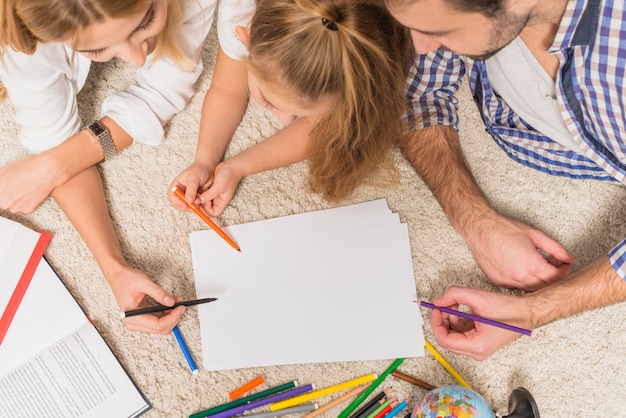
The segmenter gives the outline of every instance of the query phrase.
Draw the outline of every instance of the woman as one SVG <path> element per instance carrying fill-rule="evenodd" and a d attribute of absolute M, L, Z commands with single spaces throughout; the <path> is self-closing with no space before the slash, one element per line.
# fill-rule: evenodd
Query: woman
<path fill-rule="evenodd" d="M 0 46 L 3 60 L 0 66 L 1 93 L 15 108 L 21 143 L 30 151 L 30 155 L 0 168 L 0 208 L 18 213 L 31 213 L 48 195 L 53 197 L 83 238 L 97 261 L 123 311 L 145 306 L 147 296 L 164 305 L 172 305 L 176 298 L 157 285 L 145 274 L 129 266 L 124 258 L 110 219 L 101 181 L 95 164 L 109 158 L 136 141 L 157 145 L 163 138 L 163 124 L 184 107 L 194 92 L 193 85 L 202 71 L 201 48 L 210 29 L 217 0 L 3 0 L 0 12 Z M 100 119 L 83 125 L 78 114 L 76 96 L 86 79 L 92 61 L 103 62 L 115 57 L 122 59 L 137 67 L 137 82 L 125 91 L 113 94 L 103 103 Z M 185 308 L 180 307 L 162 316 L 143 315 L 126 319 L 128 330 L 167 334 L 177 324 Z"/>

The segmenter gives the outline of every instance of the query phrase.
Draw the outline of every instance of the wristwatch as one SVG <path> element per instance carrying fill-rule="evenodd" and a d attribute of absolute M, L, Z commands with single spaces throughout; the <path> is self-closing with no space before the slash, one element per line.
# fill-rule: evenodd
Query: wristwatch
<path fill-rule="evenodd" d="M 104 156 L 104 161 L 115 155 L 117 151 L 114 144 L 109 132 L 98 120 L 94 120 L 88 125 L 83 129 L 87 129 L 91 134 L 97 138 L 101 146 Z"/>

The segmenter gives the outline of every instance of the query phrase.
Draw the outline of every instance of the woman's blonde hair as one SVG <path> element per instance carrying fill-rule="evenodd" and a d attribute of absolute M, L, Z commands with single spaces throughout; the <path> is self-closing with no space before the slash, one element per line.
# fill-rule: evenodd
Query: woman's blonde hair
<path fill-rule="evenodd" d="M 146 9 L 152 0 L 2 0 L 2 5 L 0 9 L 0 53 L 4 53 L 8 47 L 26 54 L 33 54 L 37 48 L 37 44 L 64 40 L 73 37 L 82 29 L 92 24 L 136 14 Z M 177 45 L 174 31 L 181 21 L 182 13 L 178 0 L 168 0 L 167 17 L 165 26 L 159 35 L 155 52 L 155 59 L 168 57 L 182 68 L 191 68 L 193 64 Z M 2 85 L 0 95 L 3 100 L 6 94 Z"/>
<path fill-rule="evenodd" d="M 405 80 L 412 49 L 408 32 L 391 17 L 381 0 L 257 0 L 257 7 L 250 26 L 249 54 L 247 64 L 250 71 L 262 80 L 274 83 L 284 83 L 312 103 L 327 97 L 334 99 L 332 110 L 323 116 L 312 129 L 308 142 L 307 157 L 309 164 L 311 189 L 329 200 L 338 200 L 349 196 L 359 184 L 383 167 L 392 167 L 390 150 L 403 134 L 401 119 L 406 109 Z"/>

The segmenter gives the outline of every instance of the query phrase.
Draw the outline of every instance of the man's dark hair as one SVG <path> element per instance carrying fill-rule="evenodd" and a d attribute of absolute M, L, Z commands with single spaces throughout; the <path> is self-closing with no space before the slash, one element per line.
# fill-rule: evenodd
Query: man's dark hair
<path fill-rule="evenodd" d="M 503 7 L 504 0 L 440 0 L 448 3 L 453 8 L 461 12 L 474 12 L 483 14 L 488 17 L 494 17 Z M 418 0 L 384 0 L 388 4 L 398 6 L 405 6 L 420 1 Z"/>

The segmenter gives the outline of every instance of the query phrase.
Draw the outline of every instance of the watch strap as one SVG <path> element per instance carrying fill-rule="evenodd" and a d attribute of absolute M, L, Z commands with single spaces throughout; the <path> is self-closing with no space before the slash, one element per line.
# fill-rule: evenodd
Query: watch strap
<path fill-rule="evenodd" d="M 88 130 L 99 142 L 103 152 L 104 156 L 104 161 L 114 156 L 117 152 L 115 145 L 111 137 L 109 132 L 98 120 L 94 120 L 88 125 L 84 129 Z"/>

